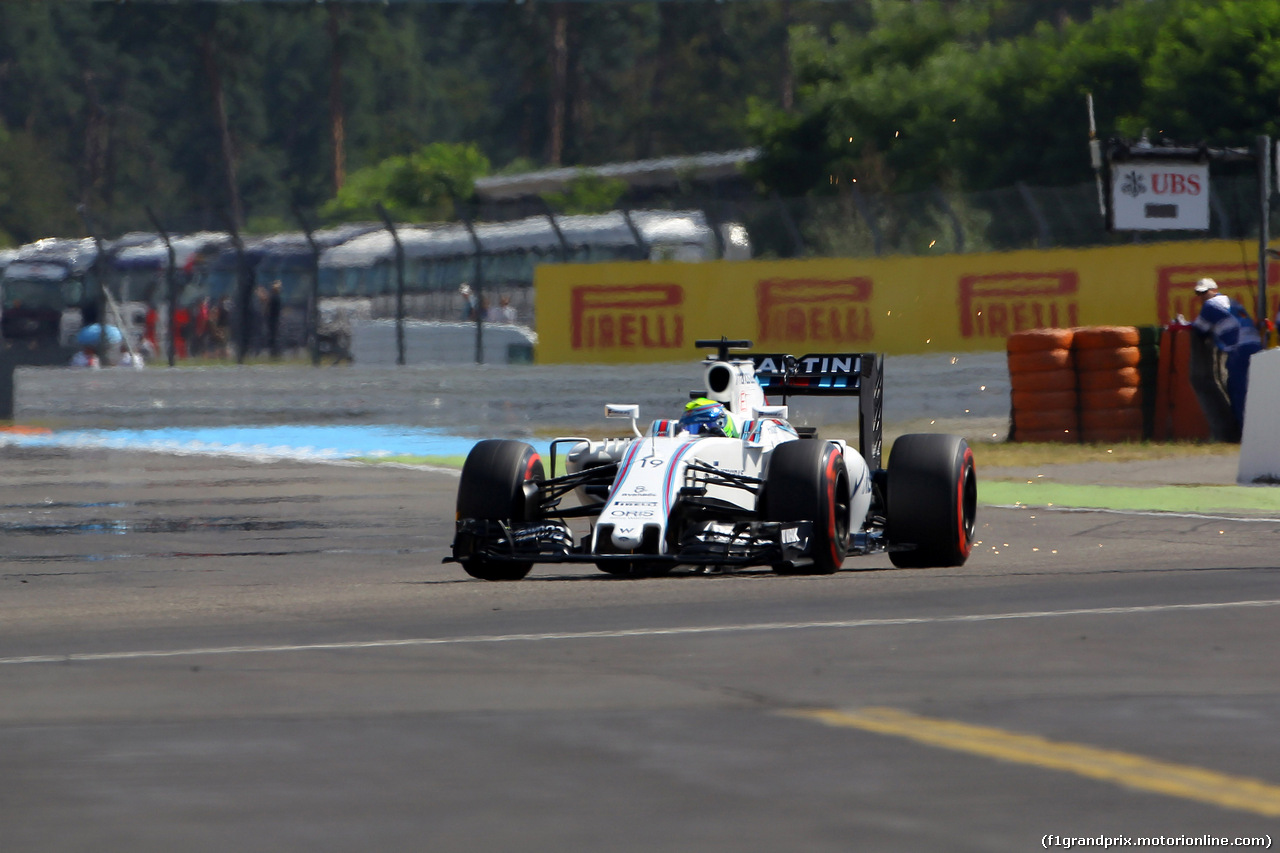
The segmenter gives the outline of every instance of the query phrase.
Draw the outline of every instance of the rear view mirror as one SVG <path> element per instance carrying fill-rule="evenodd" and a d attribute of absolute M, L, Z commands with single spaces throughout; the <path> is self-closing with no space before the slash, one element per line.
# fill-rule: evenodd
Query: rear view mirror
<path fill-rule="evenodd" d="M 607 419 L 630 418 L 633 431 L 637 437 L 641 436 L 637 423 L 639 415 L 639 406 L 634 404 L 627 405 L 621 404 L 606 404 L 605 409 L 605 416 Z"/>
<path fill-rule="evenodd" d="M 752 409 L 754 418 L 774 418 L 787 421 L 789 412 L 788 407 L 784 405 L 782 406 L 757 406 Z"/>

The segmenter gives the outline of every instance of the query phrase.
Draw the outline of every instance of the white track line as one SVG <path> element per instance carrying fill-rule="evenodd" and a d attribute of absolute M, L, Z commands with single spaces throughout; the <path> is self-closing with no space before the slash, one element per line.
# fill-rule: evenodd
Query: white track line
<path fill-rule="evenodd" d="M 494 643 L 646 637 L 820 629 L 844 629 L 951 623 L 972 623 L 1073 616 L 1102 616 L 1280 606 L 1280 599 L 1237 601 L 1001 613 L 830 621 L 742 624 L 722 626 L 696 626 L 579 632 L 464 636 L 460 637 L 399 639 L 284 645 L 239 646 L 46 655 L 0 658 L 0 664 L 91 662 L 176 657 L 310 651 L 352 650 Z"/>

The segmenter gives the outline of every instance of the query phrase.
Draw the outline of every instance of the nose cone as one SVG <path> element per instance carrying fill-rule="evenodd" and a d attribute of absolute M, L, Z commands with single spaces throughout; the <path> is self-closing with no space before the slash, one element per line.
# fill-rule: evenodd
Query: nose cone
<path fill-rule="evenodd" d="M 632 551 L 640 547 L 643 537 L 643 529 L 640 525 L 615 526 L 611 535 L 613 545 L 620 550 Z"/>

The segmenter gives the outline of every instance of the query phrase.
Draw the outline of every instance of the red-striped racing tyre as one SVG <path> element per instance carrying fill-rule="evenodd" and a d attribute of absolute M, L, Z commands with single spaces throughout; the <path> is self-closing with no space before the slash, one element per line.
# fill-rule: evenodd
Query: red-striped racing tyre
<path fill-rule="evenodd" d="M 972 451 L 965 440 L 958 436 L 935 434 L 908 434 L 897 439 L 890 454 L 887 475 L 887 529 L 891 562 L 899 568 L 925 568 L 963 565 L 970 553 L 975 529 L 977 497 L 977 482 Z M 897 550 L 895 546 L 909 546 L 910 550 Z"/>
<path fill-rule="evenodd" d="M 840 568 L 847 554 L 850 530 L 850 485 L 842 453 L 837 445 L 818 440 L 801 440 L 782 443 L 771 454 L 762 501 L 762 517 L 771 521 L 813 521 L 811 543 L 812 565 L 779 564 L 772 566 L 776 572 L 784 574 L 831 574 Z"/>
<path fill-rule="evenodd" d="M 539 518 L 538 485 L 545 477 L 542 459 L 532 446 L 520 441 L 493 439 L 478 442 L 466 457 L 461 475 L 457 500 L 457 516 L 459 520 L 468 519 L 503 521 L 529 521 Z M 531 562 L 499 559 L 472 552 L 454 554 L 471 577 L 493 581 L 520 580 L 533 568 Z"/>

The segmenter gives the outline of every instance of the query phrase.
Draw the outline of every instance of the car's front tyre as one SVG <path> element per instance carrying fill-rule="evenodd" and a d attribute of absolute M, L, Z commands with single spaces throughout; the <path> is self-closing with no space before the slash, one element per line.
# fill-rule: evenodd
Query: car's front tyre
<path fill-rule="evenodd" d="M 522 522 L 539 518 L 538 485 L 546 477 L 539 453 L 527 443 L 511 440 L 494 439 L 479 442 L 472 449 L 464 462 L 457 496 L 457 517 L 459 521 L 466 519 Z M 466 540 L 460 536 L 455 539 L 454 555 L 468 574 L 479 579 L 495 581 L 520 580 L 532 569 L 532 562 L 498 558 L 479 552 L 485 543 Z"/>
<path fill-rule="evenodd" d="M 774 564 L 774 571 L 784 574 L 828 574 L 836 572 L 843 563 L 848 551 L 850 527 L 850 491 L 848 474 L 839 446 L 822 441 L 802 440 L 783 443 L 772 451 L 761 501 L 761 518 L 771 521 L 809 521 L 813 523 L 810 547 L 812 564 L 797 567 L 789 563 Z"/>

